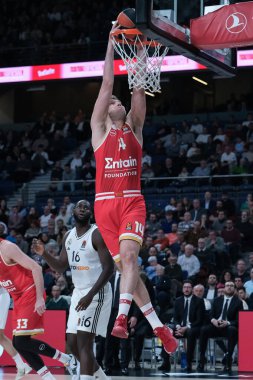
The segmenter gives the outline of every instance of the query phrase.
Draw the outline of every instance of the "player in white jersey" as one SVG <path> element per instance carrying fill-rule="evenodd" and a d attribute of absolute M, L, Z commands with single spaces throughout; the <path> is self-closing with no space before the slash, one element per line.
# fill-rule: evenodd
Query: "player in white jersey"
<path fill-rule="evenodd" d="M 4 334 L 4 331 L 6 324 L 10 302 L 10 297 L 9 293 L 5 289 L 0 286 L 0 304 L 1 308 L 0 317 L 0 344 L 12 358 L 15 362 L 16 363 L 17 371 L 16 380 L 20 379 L 24 376 L 30 372 L 31 372 L 32 368 L 27 365 L 22 359 L 20 355 L 15 349 L 12 344 L 11 340 Z"/>
<path fill-rule="evenodd" d="M 109 319 L 111 309 L 112 297 L 111 287 L 108 281 L 113 273 L 114 263 L 110 254 L 96 225 L 90 224 L 91 210 L 89 202 L 81 199 L 75 206 L 73 212 L 76 226 L 65 234 L 62 249 L 58 257 L 54 257 L 45 251 L 45 247 L 41 241 L 34 239 L 32 249 L 43 257 L 53 269 L 59 272 L 64 272 L 69 266 L 72 274 L 72 281 L 75 287 L 72 296 L 67 329 L 68 336 L 67 338 L 71 351 L 80 362 L 80 369 L 81 371 L 80 380 L 90 380 L 96 377 L 100 379 L 106 379 L 106 376 L 97 363 L 93 351 L 93 344 L 96 335 L 106 336 L 107 326 Z"/>

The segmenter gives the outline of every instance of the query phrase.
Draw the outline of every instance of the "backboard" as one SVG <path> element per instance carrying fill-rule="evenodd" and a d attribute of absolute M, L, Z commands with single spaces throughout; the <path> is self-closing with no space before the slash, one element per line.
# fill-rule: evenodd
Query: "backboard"
<path fill-rule="evenodd" d="M 204 0 L 201 0 L 193 2 L 181 0 L 136 0 L 136 27 L 144 34 L 148 37 L 158 41 L 167 46 L 174 52 L 180 54 L 204 65 L 218 77 L 231 77 L 235 75 L 235 61 L 236 57 L 235 50 L 230 48 L 214 50 L 202 50 L 198 48 L 190 43 L 190 32 L 188 26 L 184 24 L 188 16 L 188 22 L 193 18 L 204 15 Z M 199 5 L 194 8 L 191 3 Z M 184 17 L 179 13 L 185 11 Z M 221 1 L 224 5 L 226 0 Z"/>

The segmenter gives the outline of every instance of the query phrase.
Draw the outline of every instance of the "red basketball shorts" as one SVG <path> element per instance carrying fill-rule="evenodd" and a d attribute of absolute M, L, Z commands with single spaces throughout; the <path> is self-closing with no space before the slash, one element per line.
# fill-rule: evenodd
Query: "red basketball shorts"
<path fill-rule="evenodd" d="M 17 299 L 14 295 L 14 302 L 13 317 L 12 321 L 13 325 L 13 335 L 34 335 L 44 333 L 43 319 L 43 315 L 41 316 L 36 312 L 34 311 L 36 300 L 36 290 L 34 285 L 33 287 L 26 291 L 19 297 Z"/>
<path fill-rule="evenodd" d="M 121 197 L 117 196 L 111 199 L 99 199 L 96 195 L 96 199 L 94 207 L 96 222 L 104 240 L 113 258 L 116 262 L 120 260 L 119 254 L 120 250 L 119 246 L 121 240 L 133 240 L 142 245 L 146 219 L 146 210 L 144 198 L 141 196 L 127 197 Z"/>

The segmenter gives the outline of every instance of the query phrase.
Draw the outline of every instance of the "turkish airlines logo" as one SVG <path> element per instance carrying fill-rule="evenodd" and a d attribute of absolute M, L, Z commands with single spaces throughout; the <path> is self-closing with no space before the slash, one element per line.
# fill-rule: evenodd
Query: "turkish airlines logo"
<path fill-rule="evenodd" d="M 242 32 L 245 28 L 247 24 L 247 19 L 245 15 L 241 13 L 237 12 L 236 12 L 232 14 L 228 16 L 228 17 L 226 20 L 226 29 L 231 33 L 238 33 Z"/>

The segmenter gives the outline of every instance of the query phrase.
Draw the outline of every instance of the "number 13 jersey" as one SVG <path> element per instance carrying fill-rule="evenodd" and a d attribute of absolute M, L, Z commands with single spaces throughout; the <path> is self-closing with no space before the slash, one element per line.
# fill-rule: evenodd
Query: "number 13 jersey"
<path fill-rule="evenodd" d="M 76 289 L 84 290 L 84 289 L 88 291 L 96 282 L 102 271 L 102 267 L 99 256 L 97 252 L 94 248 L 92 242 L 92 237 L 93 231 L 97 230 L 97 225 L 93 224 L 87 232 L 78 238 L 75 226 L 72 230 L 71 230 L 65 242 L 65 248 L 67 252 L 69 265 L 72 275 L 72 281 Z"/>

